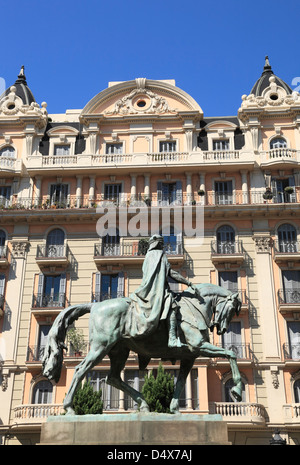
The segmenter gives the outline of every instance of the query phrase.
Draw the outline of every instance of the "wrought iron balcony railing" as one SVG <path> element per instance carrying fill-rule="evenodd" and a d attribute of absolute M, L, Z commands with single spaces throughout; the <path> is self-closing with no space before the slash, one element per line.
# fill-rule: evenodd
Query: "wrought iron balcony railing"
<path fill-rule="evenodd" d="M 216 240 L 211 242 L 211 250 L 212 254 L 223 255 L 244 254 L 243 250 L 242 241 L 237 240 L 227 241 L 220 241 Z"/>
<path fill-rule="evenodd" d="M 229 350 L 233 351 L 236 355 L 238 359 L 243 360 L 252 360 L 253 358 L 253 354 L 250 348 L 250 345 L 245 343 L 239 343 L 233 342 L 227 343 L 223 342 L 222 344 L 215 344 L 219 347 L 221 347 L 227 350 Z"/>
<path fill-rule="evenodd" d="M 119 256 L 144 256 L 147 251 L 147 242 L 137 239 L 136 240 L 132 239 L 131 241 L 126 240 L 121 242 L 117 244 L 95 244 L 94 249 L 94 257 Z M 183 255 L 183 246 L 182 241 L 177 240 L 173 242 L 166 242 L 165 240 L 164 247 L 165 253 L 168 255 Z"/>
<path fill-rule="evenodd" d="M 125 293 L 116 291 L 117 292 L 108 293 L 104 293 L 98 292 L 92 293 L 92 302 L 100 302 L 111 299 L 124 297 L 124 294 Z"/>
<path fill-rule="evenodd" d="M 279 289 L 278 292 L 278 296 L 279 304 L 299 304 L 300 307 L 300 286 L 299 284 L 299 288 L 289 289 Z"/>
<path fill-rule="evenodd" d="M 38 293 L 34 295 L 33 296 L 32 308 L 64 308 L 65 306 L 66 300 L 66 296 L 64 292 L 58 293 L 60 292 L 56 293 L 47 294 L 43 293 Z"/>
<path fill-rule="evenodd" d="M 300 360 L 300 341 L 299 343 L 295 342 L 296 343 L 290 342 L 292 343 L 284 343 L 283 346 L 283 355 L 285 360 Z"/>
<path fill-rule="evenodd" d="M 64 258 L 68 256 L 68 248 L 66 245 L 62 244 L 58 245 L 54 244 L 50 245 L 38 245 L 37 248 L 37 252 L 36 257 L 37 259 L 44 258 L 49 258 L 53 259 L 58 258 Z"/>
<path fill-rule="evenodd" d="M 288 240 L 290 241 L 284 240 L 276 240 L 274 244 L 274 247 L 275 253 L 291 254 L 295 254 L 300 252 L 299 242 L 296 240 Z"/>

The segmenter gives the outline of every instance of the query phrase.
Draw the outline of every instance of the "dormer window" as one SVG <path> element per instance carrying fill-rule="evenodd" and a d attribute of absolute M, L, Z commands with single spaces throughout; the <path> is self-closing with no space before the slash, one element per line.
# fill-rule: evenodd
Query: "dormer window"
<path fill-rule="evenodd" d="M 287 148 L 287 142 L 284 138 L 280 137 L 275 137 L 277 138 L 273 138 L 270 142 L 270 149 Z"/>
<path fill-rule="evenodd" d="M 229 139 L 224 139 L 222 140 L 213 140 L 213 150 L 216 151 L 224 151 L 229 150 Z"/>
<path fill-rule="evenodd" d="M 106 154 L 122 154 L 123 152 L 123 144 L 121 143 L 107 143 L 106 146 Z"/>
<path fill-rule="evenodd" d="M 0 157 L 2 156 L 4 157 L 15 158 L 15 149 L 11 146 L 6 146 L 0 150 Z"/>
<path fill-rule="evenodd" d="M 177 150 L 176 141 L 160 141 L 159 146 L 159 151 L 162 152 L 174 152 Z"/>
<path fill-rule="evenodd" d="M 55 145 L 54 148 L 54 155 L 60 156 L 69 155 L 70 155 L 70 145 Z"/>

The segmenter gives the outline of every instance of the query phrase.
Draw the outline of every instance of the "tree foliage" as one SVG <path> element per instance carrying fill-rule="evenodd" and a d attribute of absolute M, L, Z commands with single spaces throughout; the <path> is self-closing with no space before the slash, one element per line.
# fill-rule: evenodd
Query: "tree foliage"
<path fill-rule="evenodd" d="M 102 414 L 103 409 L 102 392 L 101 390 L 96 392 L 93 389 L 91 385 L 88 381 L 85 381 L 84 384 L 79 387 L 75 394 L 74 399 L 74 405 L 73 407 L 76 415 L 97 414 Z"/>
<path fill-rule="evenodd" d="M 172 399 L 174 391 L 174 377 L 167 373 L 165 371 L 161 363 L 157 371 L 157 375 L 158 376 L 154 377 L 152 370 L 149 375 L 145 377 L 145 382 L 142 391 L 144 398 L 148 405 L 151 412 L 166 413 L 170 413 L 170 403 Z"/>

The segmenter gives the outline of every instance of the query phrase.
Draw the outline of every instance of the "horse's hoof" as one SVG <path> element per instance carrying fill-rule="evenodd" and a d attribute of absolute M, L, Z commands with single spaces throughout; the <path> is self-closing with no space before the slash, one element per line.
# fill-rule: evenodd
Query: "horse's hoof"
<path fill-rule="evenodd" d="M 75 412 L 73 408 L 69 407 L 65 408 L 66 413 L 65 414 L 66 416 L 70 416 L 75 415 Z"/>
<path fill-rule="evenodd" d="M 230 392 L 232 397 L 233 397 L 233 399 L 239 402 L 242 400 L 241 391 L 237 387 L 233 387 Z"/>

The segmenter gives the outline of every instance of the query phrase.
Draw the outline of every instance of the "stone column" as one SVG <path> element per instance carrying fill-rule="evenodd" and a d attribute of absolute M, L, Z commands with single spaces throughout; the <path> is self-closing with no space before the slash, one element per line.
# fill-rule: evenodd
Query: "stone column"
<path fill-rule="evenodd" d="M 198 367 L 198 388 L 199 404 L 199 408 L 201 411 L 201 413 L 209 413 L 208 391 L 208 384 L 207 369 L 208 369 L 207 365 L 203 365 Z"/>
<path fill-rule="evenodd" d="M 200 189 L 206 192 L 205 183 L 205 174 L 204 172 L 200 172 L 199 177 L 199 189 Z M 205 195 L 201 197 L 200 196 L 200 201 L 204 206 L 205 202 Z"/>
<path fill-rule="evenodd" d="M 247 175 L 247 171 L 243 170 L 242 172 L 241 170 L 242 182 L 242 202 L 243 204 L 247 204 L 249 203 L 248 194 L 248 186 Z"/>
<path fill-rule="evenodd" d="M 186 393 L 187 409 L 192 410 L 193 406 L 192 401 L 192 394 L 191 377 L 191 372 L 190 372 L 187 377 L 186 382 Z"/>
<path fill-rule="evenodd" d="M 94 203 L 95 199 L 95 176 L 90 176 L 90 180 L 89 195 L 89 206 L 90 206 Z"/>
<path fill-rule="evenodd" d="M 76 207 L 79 208 L 81 206 L 82 202 L 82 176 L 76 176 L 77 180 L 76 195 Z"/>
<path fill-rule="evenodd" d="M 192 190 L 192 176 L 190 172 L 187 172 L 185 173 L 186 177 L 186 194 L 187 198 L 186 199 L 186 203 L 187 205 L 191 205 L 192 199 L 193 201 Z"/>
<path fill-rule="evenodd" d="M 136 177 L 138 177 L 134 174 L 131 174 L 131 200 L 135 200 L 136 198 Z"/>
<path fill-rule="evenodd" d="M 146 199 L 150 199 L 150 174 L 148 173 L 144 173 L 144 198 Z"/>
<path fill-rule="evenodd" d="M 36 176 L 35 179 L 35 191 L 34 204 L 37 205 L 40 203 L 41 199 L 41 190 L 42 176 Z"/>

